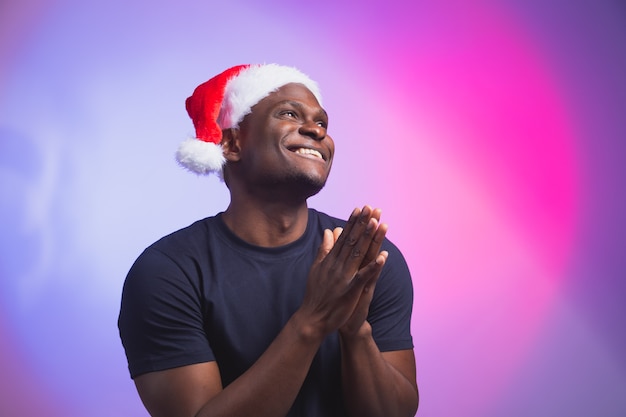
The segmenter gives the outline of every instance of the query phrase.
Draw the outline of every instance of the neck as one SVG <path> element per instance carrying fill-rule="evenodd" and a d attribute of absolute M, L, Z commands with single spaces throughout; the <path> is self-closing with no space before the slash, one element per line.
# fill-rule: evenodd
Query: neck
<path fill-rule="evenodd" d="M 247 201 L 238 201 L 233 198 L 228 208 L 223 214 L 223 220 L 229 229 L 236 235 L 248 243 L 263 247 L 275 247 L 288 244 L 296 240 L 304 234 L 308 221 L 308 210 L 306 201 L 299 204 L 292 205 L 281 202 L 265 202 L 261 204 L 251 204 Z"/>

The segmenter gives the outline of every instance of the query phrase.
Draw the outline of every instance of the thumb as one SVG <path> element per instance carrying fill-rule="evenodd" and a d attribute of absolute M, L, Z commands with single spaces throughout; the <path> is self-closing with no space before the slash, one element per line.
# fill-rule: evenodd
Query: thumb
<path fill-rule="evenodd" d="M 332 231 L 333 233 L 333 244 L 336 243 L 337 240 L 341 234 L 343 230 L 343 228 L 341 227 L 337 227 Z"/>
<path fill-rule="evenodd" d="M 318 251 L 315 262 L 318 263 L 322 261 L 328 254 L 331 250 L 334 245 L 335 240 L 332 231 L 328 229 L 324 229 L 323 238 Z"/>

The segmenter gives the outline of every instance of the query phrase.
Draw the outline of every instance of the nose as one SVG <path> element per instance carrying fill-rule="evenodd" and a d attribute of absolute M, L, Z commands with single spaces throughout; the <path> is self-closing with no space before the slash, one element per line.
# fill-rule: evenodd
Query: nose
<path fill-rule="evenodd" d="M 303 135 L 311 138 L 314 140 L 319 141 L 323 140 L 326 136 L 326 128 L 322 126 L 317 122 L 311 121 L 307 121 L 301 125 L 299 129 L 299 133 Z"/>

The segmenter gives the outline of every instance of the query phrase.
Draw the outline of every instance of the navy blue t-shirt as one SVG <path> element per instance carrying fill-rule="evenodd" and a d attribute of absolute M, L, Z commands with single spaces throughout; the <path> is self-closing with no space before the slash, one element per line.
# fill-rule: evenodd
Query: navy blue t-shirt
<path fill-rule="evenodd" d="M 234 235 L 223 222 L 221 214 L 201 220 L 161 239 L 147 248 L 138 258 L 128 273 L 124 286 L 118 325 L 128 361 L 131 378 L 149 372 L 216 360 L 225 387 L 247 370 L 264 352 L 300 305 L 304 295 L 308 273 L 321 243 L 324 230 L 344 226 L 345 222 L 309 208 L 309 220 L 305 233 L 297 241 L 281 247 L 267 248 L 251 245 Z M 387 240 L 382 244 L 389 256 L 376 286 L 368 317 L 375 341 L 381 352 L 413 348 L 410 326 L 413 295 L 411 278 L 404 257 L 393 244 Z M 341 392 L 339 337 L 336 332 L 326 338 L 319 350 L 289 416 L 345 416 Z"/>

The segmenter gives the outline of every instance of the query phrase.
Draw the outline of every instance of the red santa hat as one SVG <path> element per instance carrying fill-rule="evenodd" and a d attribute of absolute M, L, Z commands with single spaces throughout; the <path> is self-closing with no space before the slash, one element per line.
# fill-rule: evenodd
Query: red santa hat
<path fill-rule="evenodd" d="M 317 84 L 306 75 L 295 68 L 273 64 L 239 65 L 228 69 L 200 85 L 186 101 L 186 108 L 195 128 L 196 138 L 189 138 L 181 143 L 176 153 L 176 159 L 180 165 L 197 174 L 206 175 L 212 172 L 220 173 L 226 161 L 224 157 L 221 142 L 223 129 L 236 128 L 246 115 L 250 113 L 252 107 L 264 98 L 284 85 L 292 83 L 300 83 L 309 89 L 321 105 L 321 96 Z"/>

